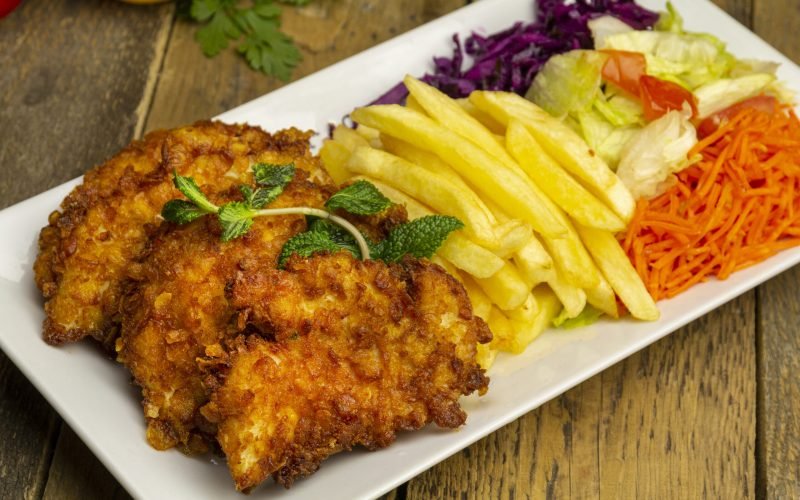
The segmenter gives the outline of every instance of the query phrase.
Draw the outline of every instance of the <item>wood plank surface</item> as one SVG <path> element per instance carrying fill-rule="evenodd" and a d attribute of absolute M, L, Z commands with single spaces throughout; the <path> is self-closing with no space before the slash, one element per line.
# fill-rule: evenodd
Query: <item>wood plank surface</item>
<path fill-rule="evenodd" d="M 800 342 L 796 333 L 800 314 L 800 269 L 793 269 L 618 364 L 482 440 L 387 495 L 387 499 L 474 498 L 800 498 L 800 377 Z M 4 133 L 0 156 L 0 206 L 6 206 L 76 176 L 146 130 L 174 126 L 220 113 L 280 86 L 284 83 L 254 72 L 233 51 L 206 60 L 193 39 L 194 26 L 184 20 L 173 21 L 173 6 L 135 7 L 107 1 L 27 2 L 0 25 L 0 128 Z M 0 356 L 0 473 L 0 498 L 128 498 L 127 494 L 2 353 Z M 303 9 L 287 9 L 283 25 L 302 48 L 304 59 L 293 77 L 303 76 L 461 6 L 465 0 L 320 0 Z M 799 63 L 800 2 L 796 0 L 714 0 L 721 7 Z"/>
<path fill-rule="evenodd" d="M 755 485 L 755 297 L 752 291 L 616 365 L 466 449 L 409 482 L 407 499 L 444 498 L 545 498 L 550 499 L 575 498 L 753 498 Z"/>
<path fill-rule="evenodd" d="M 204 57 L 194 39 L 195 25 L 182 19 L 175 23 L 152 107 L 146 123 L 146 130 L 172 127 L 216 115 L 282 86 L 284 82 L 252 71 L 234 50 L 227 50 L 211 60 Z M 283 27 L 296 41 L 302 52 L 303 60 L 292 75 L 294 79 L 313 73 L 329 65 L 440 16 L 466 3 L 462 0 L 397 0 L 389 2 L 378 0 L 319 0 L 301 9 L 284 8 Z M 333 90 L 330 98 L 336 98 Z"/>
<path fill-rule="evenodd" d="M 0 209 L 75 177 L 130 142 L 141 115 L 139 106 L 147 92 L 148 78 L 163 53 L 173 9 L 171 5 L 142 9 L 115 2 L 82 0 L 26 2 L 0 23 L 0 127 L 2 134 L 0 158 Z M 0 355 L 0 475 L 0 498 L 42 499 L 53 455 L 55 444 L 62 426 L 60 418 L 6 356 Z M 65 492 L 51 498 L 81 498 L 79 489 Z M 108 474 L 100 465 L 100 478 Z M 90 455 L 87 464 L 98 461 Z"/>
<path fill-rule="evenodd" d="M 800 321 L 800 269 L 796 268 L 758 287 L 759 312 L 757 354 L 759 391 L 757 440 L 758 494 L 760 498 L 793 499 L 800 498 L 800 374 L 800 337 L 797 332 Z M 753 28 L 756 33 L 795 62 L 800 64 L 800 45 L 797 40 L 800 29 L 800 3 L 796 0 L 756 0 L 753 11 Z"/>

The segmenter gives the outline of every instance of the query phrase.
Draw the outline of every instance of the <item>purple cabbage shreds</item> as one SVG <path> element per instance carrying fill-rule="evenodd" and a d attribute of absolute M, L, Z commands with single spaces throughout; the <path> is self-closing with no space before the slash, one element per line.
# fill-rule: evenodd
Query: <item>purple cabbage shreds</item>
<path fill-rule="evenodd" d="M 473 90 L 501 90 L 524 94 L 540 69 L 551 56 L 577 49 L 593 49 L 593 41 L 588 25 L 588 20 L 605 15 L 612 15 L 637 30 L 650 29 L 658 20 L 659 15 L 638 5 L 632 0 L 577 0 L 567 4 L 565 0 L 539 0 L 535 22 L 527 24 L 520 22 L 503 31 L 487 36 L 473 32 L 464 42 L 463 47 L 457 34 L 453 36 L 454 50 L 451 58 L 434 57 L 434 72 L 423 76 L 422 80 L 454 98 L 467 97 Z M 409 92 L 401 82 L 371 104 L 390 104 L 403 103 Z M 472 57 L 472 66 L 462 71 L 465 54 Z"/>

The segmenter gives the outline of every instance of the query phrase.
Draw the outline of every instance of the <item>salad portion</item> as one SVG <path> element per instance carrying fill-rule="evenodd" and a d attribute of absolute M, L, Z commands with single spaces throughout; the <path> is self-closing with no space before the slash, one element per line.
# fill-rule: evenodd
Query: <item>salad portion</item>
<path fill-rule="evenodd" d="M 626 0 L 580 1 L 539 1 L 536 20 L 486 37 L 475 33 L 462 44 L 456 35 L 452 58 L 434 57 L 434 71 L 418 79 L 409 76 L 371 105 L 352 112 L 355 129 L 338 126 L 320 153 L 338 183 L 367 179 L 416 217 L 436 213 L 457 216 L 466 226 L 447 240 L 433 259 L 464 283 L 477 314 L 488 322 L 496 338 L 481 353 L 484 366 L 490 365 L 497 351 L 520 352 L 549 325 L 567 328 L 588 324 L 603 316 L 658 320 L 656 301 L 675 295 L 710 277 L 724 278 L 783 249 L 800 244 L 800 124 L 791 106 L 793 96 L 776 78 L 777 63 L 738 59 L 713 35 L 685 31 L 682 18 L 669 2 L 660 15 Z"/>

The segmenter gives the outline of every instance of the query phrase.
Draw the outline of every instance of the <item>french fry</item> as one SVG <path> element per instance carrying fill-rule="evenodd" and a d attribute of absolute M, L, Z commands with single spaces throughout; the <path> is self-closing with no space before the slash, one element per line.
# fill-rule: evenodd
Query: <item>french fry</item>
<path fill-rule="evenodd" d="M 647 291 L 642 281 L 615 237 L 609 232 L 581 226 L 576 226 L 581 238 L 603 274 L 613 289 L 631 313 L 633 317 L 644 320 L 653 321 L 659 319 L 660 313 L 654 301 Z"/>
<path fill-rule="evenodd" d="M 492 252 L 474 243 L 458 232 L 452 232 L 437 251 L 440 256 L 451 263 L 457 268 L 477 277 L 488 278 L 496 272 L 504 265 L 504 261 Z M 362 179 L 372 183 L 387 197 L 392 201 L 405 206 L 409 219 L 417 219 L 434 213 L 432 210 L 405 194 L 384 183 L 365 176 L 355 176 L 354 180 Z"/>
<path fill-rule="evenodd" d="M 484 202 L 453 168 L 434 154 L 428 151 L 423 150 L 404 141 L 388 135 L 382 134 L 381 139 L 384 149 L 389 152 L 412 163 L 425 168 L 446 178 L 454 184 L 462 188 L 465 193 L 469 193 L 469 200 L 477 205 L 486 212 L 490 218 L 494 217 L 492 211 L 488 208 Z"/>
<path fill-rule="evenodd" d="M 496 120 L 490 115 L 480 110 L 466 98 L 461 98 L 455 100 L 460 107 L 478 121 L 497 137 L 501 137 L 505 135 L 506 127 Z"/>
<path fill-rule="evenodd" d="M 625 224 L 616 214 L 602 203 L 571 176 L 554 160 L 549 156 L 529 133 L 520 121 L 512 120 L 509 124 L 506 136 L 507 148 L 522 168 L 545 193 L 557 205 L 582 225 L 616 232 L 624 230 Z"/>
<path fill-rule="evenodd" d="M 425 114 L 425 110 L 418 101 L 413 95 L 409 94 L 406 99 L 405 106 L 409 109 L 416 111 L 420 113 Z"/>
<path fill-rule="evenodd" d="M 498 210 L 491 207 L 488 202 L 481 199 L 456 171 L 449 165 L 433 153 L 423 150 L 394 137 L 382 134 L 381 137 L 385 150 L 403 159 L 441 175 L 462 189 L 464 194 L 469 193 L 469 201 L 484 209 L 491 219 L 500 215 Z M 506 218 L 498 219 L 500 225 L 495 228 L 500 242 L 498 248 L 492 250 L 499 256 L 505 258 L 522 246 L 531 237 L 531 230 L 530 226 L 517 219 Z"/>
<path fill-rule="evenodd" d="M 353 153 L 344 166 L 351 172 L 375 178 L 406 193 L 439 212 L 457 217 L 465 224 L 464 230 L 473 240 L 490 249 L 499 247 L 500 243 L 494 230 L 495 221 L 489 219 L 482 209 L 468 201 L 469 196 L 464 194 L 462 190 L 443 177 L 386 152 L 368 147 L 359 147 Z"/>
<path fill-rule="evenodd" d="M 619 311 L 617 306 L 616 295 L 611 286 L 605 278 L 601 276 L 601 278 L 597 286 L 585 289 L 586 297 L 587 302 L 597 309 L 603 312 L 613 318 L 619 318 Z"/>
<path fill-rule="evenodd" d="M 493 364 L 495 360 L 498 353 L 498 350 L 491 347 L 491 344 L 477 344 L 476 349 L 476 361 L 479 365 L 479 366 L 485 370 L 488 370 Z"/>
<path fill-rule="evenodd" d="M 488 318 L 492 305 L 491 299 L 486 295 L 477 283 L 470 276 L 462 274 L 461 277 L 462 283 L 469 297 L 472 304 L 473 315 L 480 317 L 484 320 Z"/>
<path fill-rule="evenodd" d="M 529 344 L 550 327 L 554 318 L 558 315 L 561 310 L 562 306 L 557 297 L 547 286 L 540 286 L 532 291 L 532 296 L 538 307 L 538 311 L 535 317 L 531 321 L 526 320 L 522 321 L 508 317 L 514 332 L 513 337 L 502 342 L 503 349 L 513 353 L 521 353 Z"/>
<path fill-rule="evenodd" d="M 583 310 L 586 304 L 586 294 L 583 289 L 577 287 L 567 282 L 556 272 L 548 284 L 563 305 L 568 318 L 573 318 L 580 314 Z"/>
<path fill-rule="evenodd" d="M 331 177 L 337 185 L 344 183 L 351 176 L 350 172 L 344 166 L 350 156 L 351 152 L 342 143 L 326 138 L 320 151 L 320 157 L 325 168 Z"/>
<path fill-rule="evenodd" d="M 493 338 L 489 345 L 491 349 L 497 349 L 506 351 L 510 350 L 515 334 L 514 326 L 510 320 L 497 307 L 493 306 L 492 307 L 486 321 L 492 332 Z"/>
<path fill-rule="evenodd" d="M 510 320 L 520 322 L 529 322 L 534 320 L 540 311 L 539 304 L 531 291 L 523 304 L 516 308 L 506 311 L 505 314 Z"/>
<path fill-rule="evenodd" d="M 523 223 L 517 219 L 513 219 L 495 203 L 491 200 L 484 200 L 485 205 L 497 220 L 499 224 L 495 229 L 502 243 L 500 247 L 493 250 L 495 254 L 504 259 L 510 257 L 527 243 L 533 236 L 532 228 L 528 225 Z"/>
<path fill-rule="evenodd" d="M 476 282 L 497 307 L 503 310 L 510 310 L 518 307 L 524 303 L 530 291 L 514 266 L 508 262 L 504 262 L 504 266 L 497 272 L 489 278 L 475 278 Z"/>
<path fill-rule="evenodd" d="M 476 119 L 468 113 L 455 101 L 437 89 L 408 75 L 403 80 L 410 93 L 428 115 L 443 126 L 478 146 L 499 161 L 508 168 L 512 170 L 516 168 L 516 164 L 502 144 L 498 142 L 494 135 Z"/>
<path fill-rule="evenodd" d="M 544 196 L 532 181 L 507 168 L 476 145 L 442 126 L 424 115 L 397 105 L 378 105 L 354 110 L 350 116 L 359 123 L 378 129 L 383 133 L 393 136 L 432 152 L 455 167 L 462 176 L 479 189 L 489 198 L 502 205 L 528 223 L 539 233 L 555 238 L 563 236 L 567 231 L 546 206 L 542 200 Z"/>
<path fill-rule="evenodd" d="M 369 146 L 370 144 L 368 140 L 351 128 L 342 124 L 339 124 L 334 128 L 332 136 L 333 140 L 340 143 L 352 152 L 358 147 L 365 146 Z"/>
<path fill-rule="evenodd" d="M 635 199 L 617 176 L 595 152 L 591 150 L 582 138 L 566 125 L 531 102 L 513 93 L 503 92 L 475 91 L 470 95 L 469 100 L 479 109 L 489 114 L 502 123 L 507 126 L 512 119 L 520 120 L 548 154 L 573 175 L 592 193 L 614 210 L 616 214 L 626 222 L 630 221 L 635 208 Z"/>
<path fill-rule="evenodd" d="M 527 286 L 532 289 L 537 285 L 551 279 L 555 272 L 552 259 L 540 241 L 534 236 L 521 248 L 514 254 L 513 260 Z"/>
<path fill-rule="evenodd" d="M 361 125 L 356 127 L 355 131 L 365 139 L 366 139 L 371 146 L 376 148 L 381 149 L 382 145 L 380 139 L 380 133 L 375 129 L 365 126 Z"/>
<path fill-rule="evenodd" d="M 590 288 L 596 286 L 600 279 L 600 273 L 580 239 L 571 222 L 566 221 L 569 232 L 566 238 L 554 239 L 543 236 L 542 239 L 562 278 L 578 288 Z"/>

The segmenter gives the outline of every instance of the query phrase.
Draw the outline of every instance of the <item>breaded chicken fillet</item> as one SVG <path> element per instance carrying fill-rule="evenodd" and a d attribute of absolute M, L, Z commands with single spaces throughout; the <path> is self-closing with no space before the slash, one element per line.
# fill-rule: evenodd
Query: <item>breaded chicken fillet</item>
<path fill-rule="evenodd" d="M 166 201 L 181 196 L 172 184 L 172 171 L 192 177 L 211 198 L 251 179 L 250 166 L 258 162 L 279 163 L 296 159 L 310 159 L 307 149 L 308 134 L 291 129 L 271 135 L 256 127 L 206 121 L 182 128 L 148 134 L 142 141 L 136 141 L 105 163 L 87 172 L 81 185 L 75 188 L 63 202 L 60 210 L 51 214 L 48 225 L 41 231 L 38 256 L 34 266 L 36 282 L 45 299 L 44 339 L 52 345 L 75 341 L 90 335 L 107 344 L 116 335 L 120 283 L 125 270 L 144 247 L 150 232 L 161 223 L 160 212 Z"/>
<path fill-rule="evenodd" d="M 488 342 L 492 337 L 485 323 L 473 314 L 464 288 L 441 268 L 426 261 L 408 258 L 399 264 L 355 260 L 348 252 L 303 259 L 293 257 L 284 271 L 271 268 L 240 272 L 230 291 L 232 305 L 239 310 L 238 327 L 253 333 L 239 338 L 229 355 L 210 363 L 219 383 L 202 413 L 219 427 L 217 436 L 238 490 L 248 491 L 271 474 L 277 482 L 289 487 L 296 478 L 313 473 L 327 456 L 360 445 L 373 449 L 391 445 L 398 431 L 419 429 L 430 422 L 451 429 L 464 423 L 466 415 L 458 403 L 459 396 L 486 390 L 488 381 L 475 359 L 477 342 Z"/>
<path fill-rule="evenodd" d="M 206 437 L 213 439 L 213 426 L 209 426 L 198 412 L 199 407 L 209 400 L 196 359 L 207 355 L 208 346 L 215 348 L 237 333 L 228 326 L 234 311 L 229 307 L 225 292 L 227 284 L 239 273 L 255 273 L 264 268 L 275 269 L 280 251 L 288 239 L 307 228 L 304 216 L 285 216 L 256 218 L 250 230 L 241 237 L 225 243 L 220 240 L 221 227 L 216 217 L 204 217 L 185 226 L 174 226 L 166 222 L 152 240 L 141 258 L 128 272 L 130 279 L 122 301 L 122 329 L 117 344 L 118 358 L 131 372 L 137 385 L 142 388 L 144 410 L 147 423 L 147 440 L 157 450 L 177 446 L 188 453 L 206 451 Z M 311 158 L 295 157 L 296 164 L 310 168 L 311 172 L 298 168 L 294 178 L 270 208 L 301 206 L 320 208 L 333 192 L 332 185 L 315 183 L 309 180 L 318 166 Z M 219 196 L 229 201 L 239 195 L 237 190 Z"/>

